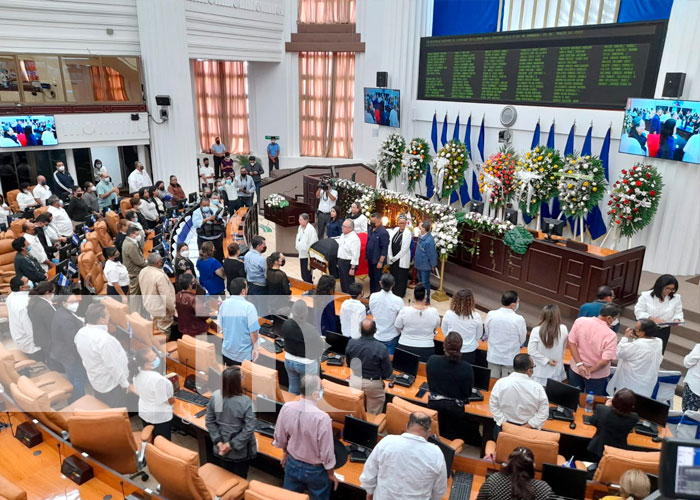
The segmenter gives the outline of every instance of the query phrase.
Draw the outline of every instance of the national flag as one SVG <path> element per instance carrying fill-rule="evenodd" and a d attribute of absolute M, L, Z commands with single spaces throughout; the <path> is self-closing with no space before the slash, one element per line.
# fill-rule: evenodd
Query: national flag
<path fill-rule="evenodd" d="M 432 198 L 434 191 L 434 186 L 431 171 L 430 165 L 429 165 L 426 172 L 426 194 L 428 198 Z M 436 112 L 434 114 L 431 132 L 431 139 L 434 151 L 437 155 L 438 150 L 437 143 L 437 123 Z"/>
<path fill-rule="evenodd" d="M 591 151 L 592 131 L 592 125 L 590 125 L 588 130 L 582 147 L 581 154 L 583 156 L 591 155 Z"/>
<path fill-rule="evenodd" d="M 447 130 L 448 126 L 447 119 L 447 112 L 444 117 L 442 128 L 441 137 L 441 145 L 444 147 L 448 141 L 447 138 Z"/>
<path fill-rule="evenodd" d="M 564 151 L 564 156 L 568 155 L 573 154 L 574 150 L 574 144 L 575 126 L 575 122 L 573 123 L 571 127 L 567 140 Z"/>
<path fill-rule="evenodd" d="M 555 143 L 555 122 L 553 121 L 550 127 L 550 129 L 548 134 L 547 145 L 546 143 L 547 148 L 554 149 Z"/>
<path fill-rule="evenodd" d="M 477 148 L 479 151 L 482 162 L 485 161 L 484 146 L 485 124 L 485 118 L 483 115 L 479 133 L 477 144 Z M 473 171 L 472 178 L 472 199 L 475 201 L 482 201 L 482 198 L 479 189 L 478 181 L 476 171 Z"/>
<path fill-rule="evenodd" d="M 175 273 L 173 272 L 175 272 L 173 267 L 169 260 L 165 260 L 163 264 L 163 269 L 166 273 L 170 275 Z"/>
<path fill-rule="evenodd" d="M 68 287 L 70 284 L 70 280 L 62 273 L 60 273 L 58 279 L 58 285 L 61 287 Z"/>
<path fill-rule="evenodd" d="M 460 123 L 459 114 L 456 120 L 453 132 L 453 140 L 458 141 L 459 141 L 459 135 Z"/>
<path fill-rule="evenodd" d="M 607 232 L 607 229 L 599 206 L 595 206 L 588 214 L 585 220 L 585 223 L 593 240 L 597 239 L 602 236 Z M 611 137 L 611 128 L 609 128 L 604 139 L 600 154 L 600 158 L 604 169 L 606 180 L 608 179 L 609 153 Z"/>
<path fill-rule="evenodd" d="M 68 264 L 67 265 L 67 271 L 71 277 L 77 274 L 78 273 L 78 269 L 75 265 L 72 260 L 69 260 Z"/>
<path fill-rule="evenodd" d="M 485 122 L 484 121 L 485 117 L 482 117 L 482 119 L 477 145 L 477 147 L 480 153 L 482 163 L 483 162 L 485 162 L 484 147 Z"/>
<path fill-rule="evenodd" d="M 539 145 L 540 141 L 540 120 L 538 119 L 535 129 L 533 133 L 533 136 L 531 144 L 531 149 L 533 149 Z"/>
<path fill-rule="evenodd" d="M 469 159 L 470 161 L 472 157 L 471 150 L 471 113 L 467 123 L 464 139 L 465 148 L 467 149 Z M 465 206 L 470 200 L 469 192 L 467 184 L 466 177 L 462 182 L 460 186 L 460 195 L 462 206 Z M 468 162 L 469 165 L 472 162 Z"/>
<path fill-rule="evenodd" d="M 79 236 L 78 238 L 77 234 L 73 234 L 72 238 L 71 239 L 72 244 L 77 247 L 80 243 Z"/>

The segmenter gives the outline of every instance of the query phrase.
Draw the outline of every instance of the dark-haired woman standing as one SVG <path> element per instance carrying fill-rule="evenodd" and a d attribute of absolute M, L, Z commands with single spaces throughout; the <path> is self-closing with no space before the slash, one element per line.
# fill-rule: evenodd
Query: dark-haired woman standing
<path fill-rule="evenodd" d="M 479 344 L 479 340 L 484 333 L 483 322 L 481 316 L 476 310 L 474 296 L 470 289 L 466 288 L 458 291 L 453 297 L 450 305 L 450 309 L 446 311 L 443 317 L 441 327 L 444 334 L 451 332 L 457 332 L 461 337 L 463 342 L 462 349 L 462 359 L 472 364 L 476 363 L 476 351 Z"/>
<path fill-rule="evenodd" d="M 534 479 L 535 474 L 534 465 L 534 455 L 530 449 L 523 447 L 514 449 L 509 456 L 507 464 L 499 471 L 488 477 L 478 493 L 477 500 L 548 500 L 552 494 L 551 488 L 546 482 Z"/>
<path fill-rule="evenodd" d="M 535 362 L 532 379 L 545 386 L 549 377 L 557 381 L 563 381 L 566 377 L 563 361 L 564 353 L 567 343 L 568 331 L 566 326 L 561 323 L 559 306 L 549 304 L 544 307 L 538 325 L 532 329 L 528 346 L 528 353 Z"/>
<path fill-rule="evenodd" d="M 214 446 L 214 454 L 224 462 L 226 469 L 242 478 L 247 478 L 250 461 L 257 455 L 256 441 L 254 436 L 255 420 L 251 399 L 243 394 L 242 387 L 242 376 L 240 367 L 233 366 L 225 369 L 222 375 L 222 389 L 214 391 L 207 407 L 206 420 L 206 426 Z"/>
<path fill-rule="evenodd" d="M 166 363 L 156 353 L 153 349 L 144 349 L 136 352 L 130 360 L 130 373 L 135 393 L 139 396 L 138 412 L 145 425 L 154 425 L 153 437 L 162 436 L 170 441 L 173 416 L 172 406 L 175 401 L 173 394 L 173 385 L 161 372 L 161 364 Z"/>
<path fill-rule="evenodd" d="M 678 282 L 676 278 L 669 274 L 665 274 L 656 279 L 652 289 L 641 293 L 634 310 L 636 319 L 638 320 L 648 318 L 658 324 L 663 323 L 683 322 L 684 320 L 681 297 L 678 293 Z"/>

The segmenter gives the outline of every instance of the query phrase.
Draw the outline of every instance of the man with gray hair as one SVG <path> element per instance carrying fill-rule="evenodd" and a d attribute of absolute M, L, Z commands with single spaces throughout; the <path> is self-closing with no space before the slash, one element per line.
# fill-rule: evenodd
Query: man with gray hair
<path fill-rule="evenodd" d="M 126 237 L 122 245 L 121 255 L 123 263 L 127 269 L 130 278 L 129 295 L 134 296 L 140 294 L 139 279 L 139 274 L 143 268 L 147 266 L 139 240 L 141 230 L 136 224 L 132 224 L 128 227 Z"/>
<path fill-rule="evenodd" d="M 298 219 L 299 225 L 295 243 L 295 247 L 298 253 L 300 262 L 302 280 L 308 283 L 312 283 L 312 271 L 309 267 L 308 253 L 310 246 L 318 240 L 318 236 L 316 230 L 313 225 L 309 224 L 309 215 L 303 212 Z"/>
<path fill-rule="evenodd" d="M 406 498 L 406 492 L 410 492 L 410 498 L 417 498 L 433 500 L 439 500 L 445 495 L 447 487 L 447 473 L 445 460 L 442 452 L 438 446 L 426 440 L 433 434 L 431 418 L 423 412 L 415 412 L 410 415 L 406 431 L 400 435 L 387 435 L 376 445 L 365 464 L 360 478 L 361 486 L 367 493 L 367 498 L 371 500 L 390 500 Z"/>
<path fill-rule="evenodd" d="M 341 285 L 341 290 L 345 293 L 350 293 L 349 288 L 350 284 L 355 282 L 355 274 L 359 261 L 361 250 L 361 242 L 358 235 L 354 231 L 354 224 L 353 220 L 348 218 L 343 222 L 342 229 L 342 233 L 338 240 L 338 249 L 337 253 L 338 263 L 338 272 Z"/>
<path fill-rule="evenodd" d="M 146 310 L 152 317 L 157 328 L 167 334 L 169 334 L 173 321 L 176 308 L 175 303 L 175 290 L 167 274 L 162 270 L 164 259 L 158 252 L 151 252 L 147 259 L 148 266 L 142 269 L 139 274 L 139 285 L 143 298 L 143 305 Z"/>

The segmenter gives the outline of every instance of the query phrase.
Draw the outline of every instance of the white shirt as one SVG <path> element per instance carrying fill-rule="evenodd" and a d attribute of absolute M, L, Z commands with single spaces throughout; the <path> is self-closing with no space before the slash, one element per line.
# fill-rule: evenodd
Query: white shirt
<path fill-rule="evenodd" d="M 173 418 L 173 411 L 172 407 L 167 400 L 173 397 L 173 385 L 169 380 L 159 373 L 151 370 L 142 370 L 133 378 L 133 384 L 135 392 L 139 395 L 138 410 L 139 415 L 142 419 L 151 424 L 157 424 L 167 422 Z M 162 363 L 166 362 L 162 359 Z"/>
<path fill-rule="evenodd" d="M 32 324 L 29 317 L 27 308 L 29 300 L 28 291 L 13 291 L 7 296 L 6 303 L 10 333 L 13 340 L 22 353 L 28 354 L 35 353 L 41 349 L 34 343 Z"/>
<path fill-rule="evenodd" d="M 24 233 L 24 237 L 31 247 L 29 254 L 35 258 L 45 272 L 48 271 L 48 265 L 44 262 L 48 260 L 47 255 L 39 239 L 36 235 L 32 235 L 28 233 Z"/>
<path fill-rule="evenodd" d="M 157 207 L 155 203 L 151 203 L 145 200 L 141 200 L 138 206 L 138 210 L 147 220 L 152 221 L 156 221 L 158 218 L 158 212 Z"/>
<path fill-rule="evenodd" d="M 659 318 L 666 322 L 679 321 L 684 321 L 683 308 L 680 295 L 675 293 L 673 299 L 668 297 L 662 302 L 656 297 L 651 296 L 652 290 L 641 292 L 634 309 L 636 320 L 652 317 Z"/>
<path fill-rule="evenodd" d="M 352 219 L 354 223 L 354 232 L 357 233 L 367 232 L 368 224 L 368 219 L 364 214 L 360 214 L 356 219 Z"/>
<path fill-rule="evenodd" d="M 396 328 L 401 331 L 399 342 L 400 345 L 412 347 L 434 347 L 434 342 L 435 330 L 440 324 L 440 317 L 436 308 L 430 306 L 423 310 L 419 310 L 412 306 L 404 306 L 398 313 L 395 323 Z"/>
<path fill-rule="evenodd" d="M 112 286 L 115 282 L 120 286 L 129 286 L 130 281 L 127 269 L 123 263 L 114 261 L 108 259 L 105 263 L 103 273 L 108 285 Z"/>
<path fill-rule="evenodd" d="M 400 435 L 387 435 L 375 446 L 363 468 L 360 480 L 362 488 L 376 500 L 439 500 L 445 495 L 447 488 L 447 474 L 445 460 L 440 448 L 421 437 L 407 432 Z"/>
<path fill-rule="evenodd" d="M 52 222 L 51 224 L 44 226 L 44 231 L 45 235 L 49 240 L 52 245 L 59 241 L 59 232 Z"/>
<path fill-rule="evenodd" d="M 617 347 L 617 356 L 618 362 L 617 367 L 607 387 L 608 394 L 612 396 L 618 389 L 627 388 L 640 395 L 650 398 L 656 384 L 661 363 L 663 359 L 662 349 L 663 343 L 660 338 L 645 338 L 632 340 L 626 337 L 621 337 Z"/>
<path fill-rule="evenodd" d="M 48 186 L 43 186 L 39 184 L 34 189 L 32 194 L 35 198 L 40 200 L 42 206 L 46 206 L 46 200 L 53 194 Z"/>
<path fill-rule="evenodd" d="M 493 387 L 489 400 L 489 408 L 498 426 L 506 422 L 522 425 L 528 423 L 532 428 L 541 429 L 549 416 L 549 402 L 543 386 L 530 378 L 524 373 L 513 372 L 509 376 L 499 379 Z"/>
<path fill-rule="evenodd" d="M 9 226 L 7 219 L 7 216 L 12 214 L 12 210 L 8 207 L 6 203 L 3 203 L 0 207 L 0 223 L 3 223 Z"/>
<path fill-rule="evenodd" d="M 118 340 L 108 333 L 106 325 L 87 325 L 76 332 L 74 342 L 86 371 L 89 381 L 94 390 L 100 393 L 107 393 L 119 385 L 125 389 L 128 388 L 128 364 L 127 355 Z"/>
<path fill-rule="evenodd" d="M 224 184 L 224 189 L 227 195 L 229 201 L 234 201 L 238 199 L 238 194 L 237 189 L 232 181 L 231 183 L 226 182 Z"/>
<path fill-rule="evenodd" d="M 683 364 L 688 370 L 685 377 L 685 383 L 687 383 L 691 391 L 700 397 L 700 344 L 698 342 L 689 354 L 684 357 Z"/>
<path fill-rule="evenodd" d="M 441 327 L 444 335 L 446 336 L 451 332 L 455 332 L 459 333 L 463 340 L 462 353 L 474 352 L 478 347 L 479 338 L 483 335 L 483 322 L 479 313 L 475 311 L 469 316 L 459 316 L 450 308 L 443 317 Z"/>
<path fill-rule="evenodd" d="M 52 223 L 58 231 L 60 236 L 67 237 L 71 237 L 73 233 L 73 225 L 71 220 L 64 208 L 51 206 L 47 209 L 53 215 Z"/>
<path fill-rule="evenodd" d="M 332 207 L 337 204 L 338 191 L 331 188 L 328 192 L 336 199 L 334 200 L 331 199 L 329 194 L 326 191 L 322 190 L 321 195 L 319 199 L 318 211 L 325 213 L 330 213 Z"/>
<path fill-rule="evenodd" d="M 395 325 L 396 318 L 399 312 L 404 306 L 404 300 L 390 292 L 386 292 L 381 290 L 370 295 L 369 302 L 370 310 L 376 325 L 375 339 L 379 340 L 383 342 L 387 342 L 399 336 L 399 332 Z"/>
<path fill-rule="evenodd" d="M 567 344 L 568 330 L 566 326 L 561 323 L 559 336 L 551 348 L 547 348 L 542 341 L 540 334 L 540 326 L 534 327 L 531 332 L 528 347 L 528 353 L 533 359 L 535 364 L 532 379 L 545 386 L 548 377 L 558 381 L 563 381 L 566 377 L 563 361 L 564 354 Z M 549 360 L 554 360 L 557 364 L 553 366 L 549 365 Z"/>
<path fill-rule="evenodd" d="M 485 334 L 488 339 L 487 361 L 491 363 L 507 366 L 512 366 L 514 357 L 520 352 L 521 345 L 525 342 L 527 334 L 527 329 L 525 319 L 510 308 L 503 307 L 488 313 L 485 323 Z"/>
<path fill-rule="evenodd" d="M 408 227 L 403 231 L 401 238 L 401 247 L 398 253 L 395 256 L 392 251 L 392 241 L 399 229 L 398 227 L 389 230 L 389 242 L 387 260 L 388 264 L 390 265 L 397 261 L 399 262 L 399 268 L 408 269 L 410 265 L 411 255 L 410 249 L 412 234 Z"/>
<path fill-rule="evenodd" d="M 341 326 L 341 331 L 344 336 L 355 338 L 360 338 L 360 324 L 366 317 L 366 306 L 359 300 L 350 298 L 344 301 L 341 306 L 339 315 Z"/>
<path fill-rule="evenodd" d="M 313 225 L 307 222 L 305 229 L 300 224 L 296 236 L 295 247 L 298 252 L 300 259 L 308 258 L 308 250 L 312 244 L 318 241 L 317 232 Z"/>
<path fill-rule="evenodd" d="M 212 166 L 205 166 L 203 165 L 200 169 L 200 178 L 204 177 L 205 178 L 207 183 L 212 183 L 214 182 L 215 172 Z"/>
<path fill-rule="evenodd" d="M 132 193 L 138 192 L 141 188 L 145 187 L 149 187 L 153 185 L 149 175 L 144 168 L 142 172 L 135 168 L 128 177 L 129 192 Z"/>
<path fill-rule="evenodd" d="M 21 192 L 17 194 L 16 200 L 18 204 L 21 211 L 25 210 L 31 206 L 38 206 L 34 197 L 31 193 Z"/>
<path fill-rule="evenodd" d="M 355 232 L 341 234 L 338 240 L 338 245 L 337 258 L 340 259 L 350 260 L 352 266 L 358 266 L 361 249 L 361 241 Z"/>

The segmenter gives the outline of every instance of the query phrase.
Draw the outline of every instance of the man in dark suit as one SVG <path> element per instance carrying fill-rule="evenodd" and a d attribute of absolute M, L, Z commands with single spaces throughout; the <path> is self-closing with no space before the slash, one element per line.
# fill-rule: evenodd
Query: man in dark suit
<path fill-rule="evenodd" d="M 656 134 L 660 133 L 661 127 L 661 121 L 660 117 L 663 112 L 661 108 L 657 108 L 655 113 L 652 118 L 650 124 L 650 134 Z"/>
<path fill-rule="evenodd" d="M 383 267 L 387 256 L 389 241 L 389 236 L 387 230 L 383 227 L 380 214 L 376 212 L 371 215 L 371 226 L 368 231 L 368 235 L 366 247 L 366 259 L 368 263 L 368 271 L 370 282 L 370 289 L 371 293 L 379 291 L 381 287 L 379 282 L 383 271 Z"/>

